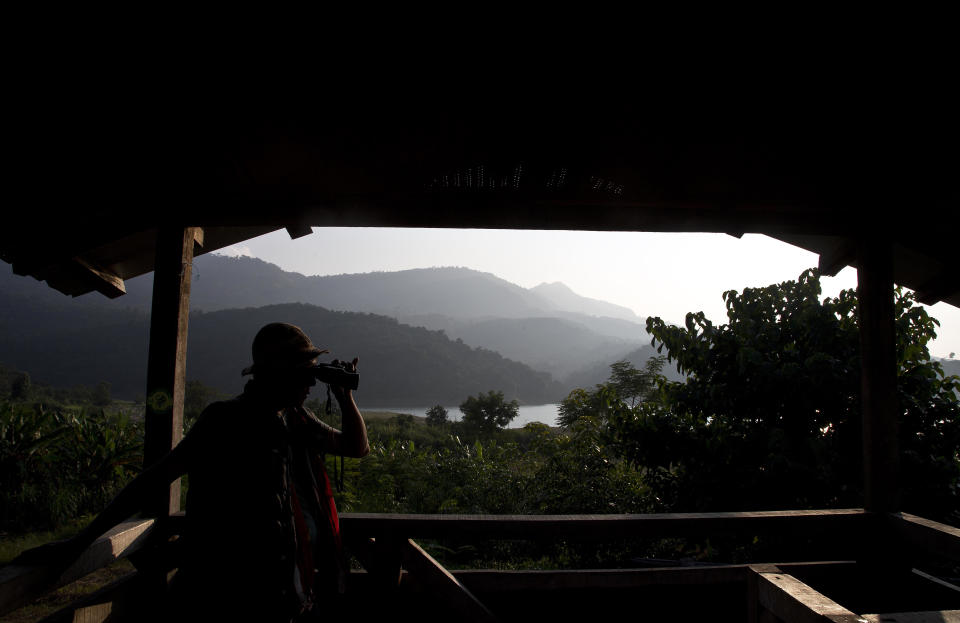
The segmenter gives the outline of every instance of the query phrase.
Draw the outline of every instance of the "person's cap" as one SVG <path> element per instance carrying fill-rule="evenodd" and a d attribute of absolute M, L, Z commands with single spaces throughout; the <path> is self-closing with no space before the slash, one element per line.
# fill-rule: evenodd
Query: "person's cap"
<path fill-rule="evenodd" d="M 254 338 L 252 347 L 253 365 L 242 370 L 241 375 L 246 375 L 267 370 L 280 370 L 312 366 L 319 355 L 330 351 L 315 347 L 307 335 L 297 326 L 287 323 L 271 323 L 260 329 Z"/>

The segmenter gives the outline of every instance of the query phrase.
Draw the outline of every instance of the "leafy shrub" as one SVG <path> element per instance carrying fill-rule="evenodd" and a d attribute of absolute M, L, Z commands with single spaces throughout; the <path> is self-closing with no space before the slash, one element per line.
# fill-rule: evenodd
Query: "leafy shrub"
<path fill-rule="evenodd" d="M 142 461 L 143 431 L 140 423 L 132 422 L 128 416 L 99 410 L 63 409 L 47 410 L 42 405 L 6 404 L 0 406 L 0 530 L 17 532 L 38 529 L 53 529 L 80 515 L 99 512 L 113 496 L 140 468 Z"/>

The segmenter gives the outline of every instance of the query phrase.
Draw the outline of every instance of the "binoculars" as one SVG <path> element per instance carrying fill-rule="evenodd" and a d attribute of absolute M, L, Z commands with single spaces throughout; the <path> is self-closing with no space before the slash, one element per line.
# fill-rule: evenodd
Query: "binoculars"
<path fill-rule="evenodd" d="M 310 369 L 314 377 L 319 381 L 326 384 L 339 386 L 347 389 L 354 390 L 358 389 L 359 377 L 359 372 L 350 371 L 346 369 L 347 363 L 340 362 L 336 363 L 320 364 L 311 367 Z"/>

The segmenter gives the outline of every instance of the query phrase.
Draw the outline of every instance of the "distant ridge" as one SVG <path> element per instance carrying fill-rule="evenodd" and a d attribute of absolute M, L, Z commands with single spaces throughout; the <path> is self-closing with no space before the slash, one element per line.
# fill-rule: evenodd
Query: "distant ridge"
<path fill-rule="evenodd" d="M 570 390 L 573 379 L 594 378 L 611 364 L 650 341 L 644 326 L 630 309 L 578 295 L 563 283 L 543 284 L 529 290 L 491 274 L 461 267 L 446 267 L 313 277 L 286 271 L 257 258 L 208 255 L 195 258 L 190 308 L 198 318 L 228 310 L 251 310 L 275 305 L 304 304 L 330 312 L 341 311 L 395 318 L 394 326 L 423 327 L 471 350 L 483 349 L 547 374 L 543 383 L 561 382 L 563 388 L 529 392 L 520 400 L 529 401 L 533 395 L 561 397 Z M 60 295 L 42 283 L 5 273 L 0 275 L 0 363 L 14 347 L 12 343 L 27 335 L 39 336 L 57 335 L 63 344 L 79 344 L 79 333 L 110 324 L 112 334 L 125 336 L 115 349 L 145 349 L 152 288 L 152 273 L 127 281 L 127 295 L 111 300 L 92 294 L 74 299 Z M 142 363 L 84 343 L 83 348 L 114 364 L 117 375 L 124 376 L 126 365 L 138 366 Z M 61 379 L 78 360 L 71 354 L 57 363 L 42 363 L 48 370 L 61 365 Z M 206 320 L 191 320 L 191 345 L 202 327 Z M 125 381 L 120 384 L 135 390 L 139 382 Z M 396 405 L 400 395 L 387 400 Z M 232 388 L 239 380 L 228 379 Z M 110 378 L 92 378 L 92 383 Z"/>
<path fill-rule="evenodd" d="M 401 271 L 312 276 L 286 271 L 275 265 L 253 257 L 231 257 L 212 254 L 195 258 L 191 308 L 204 311 L 259 306 L 288 302 L 303 302 L 331 309 L 380 313 L 397 317 L 430 314 L 461 318 L 519 318 L 577 314 L 613 318 L 638 323 L 641 319 L 631 310 L 625 307 L 578 295 L 563 283 L 542 284 L 528 290 L 492 274 L 462 267 L 440 267 L 411 269 Z M 153 278 L 148 275 L 128 282 L 128 294 L 120 299 L 130 306 L 149 308 Z"/>
<path fill-rule="evenodd" d="M 570 312 L 576 312 L 588 315 L 618 318 L 635 322 L 639 322 L 640 318 L 629 308 L 617 305 L 600 300 L 584 297 L 577 294 L 566 285 L 560 282 L 543 283 L 530 290 L 551 303 L 559 309 Z"/>
<path fill-rule="evenodd" d="M 339 312 L 300 303 L 288 303 L 280 305 L 191 313 L 188 335 L 187 376 L 229 394 L 239 393 L 245 381 L 239 371 L 250 363 L 250 345 L 257 330 L 267 322 L 284 321 L 300 325 L 316 342 L 331 351 L 330 358 L 360 357 L 361 385 L 357 398 L 366 406 L 456 404 L 475 393 L 497 389 L 527 405 L 559 401 L 568 391 L 548 375 L 487 349 L 473 348 L 440 332 L 409 326 L 384 316 L 352 312 Z M 65 306 L 49 306 L 47 300 L 13 296 L 8 290 L 0 290 L 0 311 L 18 310 L 15 319 L 4 312 L 0 326 L 0 363 L 29 372 L 36 381 L 55 386 L 94 385 L 102 381 L 110 382 L 115 398 L 141 399 L 145 391 L 149 316 L 136 308 L 112 309 L 108 313 L 84 312 L 85 304 L 67 300 Z"/>

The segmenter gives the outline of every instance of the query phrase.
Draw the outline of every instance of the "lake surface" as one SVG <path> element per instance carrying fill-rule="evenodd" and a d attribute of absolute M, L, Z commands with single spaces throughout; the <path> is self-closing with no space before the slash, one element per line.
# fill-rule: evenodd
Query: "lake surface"
<path fill-rule="evenodd" d="M 558 414 L 559 404 L 546 404 L 542 405 L 520 405 L 518 412 L 518 416 L 509 424 L 507 428 L 521 428 L 531 422 L 541 422 L 551 426 L 557 426 L 556 419 Z M 365 408 L 371 411 L 386 411 L 423 417 L 427 416 L 426 411 L 431 407 L 373 407 Z M 458 406 L 444 406 L 448 413 L 448 418 L 453 421 L 458 421 L 463 417 Z"/>

